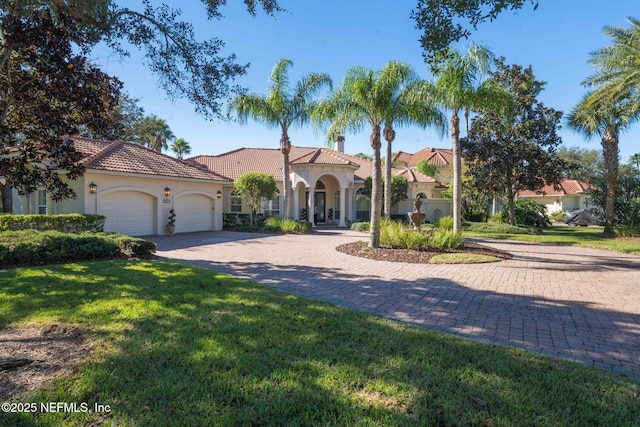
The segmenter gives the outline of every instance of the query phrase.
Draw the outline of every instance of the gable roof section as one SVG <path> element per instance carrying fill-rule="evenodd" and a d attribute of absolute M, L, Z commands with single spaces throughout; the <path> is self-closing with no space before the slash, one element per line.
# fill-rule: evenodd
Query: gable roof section
<path fill-rule="evenodd" d="M 291 165 L 300 164 L 317 164 L 330 165 L 351 166 L 355 168 L 359 168 L 358 164 L 349 160 L 340 152 L 323 148 L 318 148 L 300 157 L 290 161 Z"/>
<path fill-rule="evenodd" d="M 569 179 L 563 179 L 559 185 L 559 189 L 554 189 L 553 185 L 546 185 L 539 189 L 533 191 L 527 190 L 523 190 L 519 192 L 519 196 L 544 196 L 579 195 L 592 188 L 590 185 L 581 181 Z"/>
<path fill-rule="evenodd" d="M 419 172 L 409 168 L 405 168 L 403 169 L 394 169 L 394 176 L 404 176 L 407 180 L 408 183 L 436 183 L 438 187 L 448 188 L 442 185 L 441 182 L 432 177 L 423 174 Z"/>
<path fill-rule="evenodd" d="M 400 167 L 404 166 L 410 168 L 417 166 L 418 162 L 421 160 L 425 160 L 429 163 L 438 166 L 451 165 L 453 162 L 452 149 L 446 149 L 427 147 L 413 154 L 400 151 L 395 154 L 393 158 L 393 163 Z"/>
<path fill-rule="evenodd" d="M 80 137 L 72 137 L 74 147 L 84 156 L 80 163 L 88 169 L 125 173 L 204 180 L 221 181 L 231 181 L 227 177 L 220 175 L 188 162 L 182 161 L 147 148 L 140 145 L 123 141 L 103 141 Z"/>
<path fill-rule="evenodd" d="M 241 175 L 248 172 L 263 172 L 273 175 L 276 180 L 283 180 L 283 157 L 280 149 L 250 148 L 241 148 L 218 155 L 203 155 L 192 157 L 186 161 L 202 164 L 210 171 L 214 171 L 235 180 Z M 348 154 L 325 148 L 301 147 L 292 145 L 289 155 L 291 165 L 316 164 L 351 166 L 358 169 L 354 172 L 356 179 L 363 180 L 372 174 L 372 163 L 368 161 Z"/>

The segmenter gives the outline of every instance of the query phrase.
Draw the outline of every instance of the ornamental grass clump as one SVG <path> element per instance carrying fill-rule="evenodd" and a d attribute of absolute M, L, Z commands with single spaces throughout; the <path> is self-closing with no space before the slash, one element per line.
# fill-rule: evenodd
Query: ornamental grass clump
<path fill-rule="evenodd" d="M 453 230 L 454 222 L 453 217 L 451 216 L 446 216 L 439 218 L 434 221 L 434 225 L 438 228 L 445 230 Z"/>
<path fill-rule="evenodd" d="M 386 220 L 382 220 L 380 241 L 382 245 L 393 248 L 424 251 L 433 250 L 451 249 L 456 248 L 462 245 L 463 239 L 460 233 L 456 234 L 451 230 L 436 228 L 428 230 L 422 230 L 416 231 L 407 227 L 401 222 Z"/>
<path fill-rule="evenodd" d="M 307 221 L 300 221 L 292 219 L 279 217 L 280 216 L 274 216 L 266 219 L 264 223 L 264 227 L 265 231 L 272 231 L 288 233 L 306 233 L 310 232 L 311 228 L 311 223 Z"/>

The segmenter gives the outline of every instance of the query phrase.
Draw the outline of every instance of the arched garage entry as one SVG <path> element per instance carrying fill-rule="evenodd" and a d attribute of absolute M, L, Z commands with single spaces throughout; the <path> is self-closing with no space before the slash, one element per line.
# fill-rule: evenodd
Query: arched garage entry
<path fill-rule="evenodd" d="M 205 195 L 192 193 L 192 194 L 177 195 L 174 201 L 174 208 L 176 215 L 176 233 L 194 232 L 201 231 L 210 231 L 214 229 L 214 199 Z"/>
<path fill-rule="evenodd" d="M 152 235 L 156 234 L 156 211 L 157 199 L 149 194 L 140 191 L 130 190 L 116 191 L 101 196 L 99 200 L 99 206 L 98 213 L 106 217 L 104 231 L 115 232 L 132 236 L 139 236 Z"/>

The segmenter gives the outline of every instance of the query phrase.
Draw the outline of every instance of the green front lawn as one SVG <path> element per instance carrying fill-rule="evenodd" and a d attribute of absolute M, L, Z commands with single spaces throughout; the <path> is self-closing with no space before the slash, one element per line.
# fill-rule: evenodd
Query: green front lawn
<path fill-rule="evenodd" d="M 77 371 L 16 400 L 20 402 L 84 402 L 111 406 L 111 413 L 0 414 L 0 425 L 107 425 L 228 426 L 233 425 L 444 426 L 537 426 L 640 425 L 640 381 L 514 349 L 483 344 L 416 328 L 337 306 L 287 294 L 257 284 L 178 263 L 121 260 L 0 270 L 0 326 L 67 324 L 86 329 L 97 342 L 95 353 Z"/>
<path fill-rule="evenodd" d="M 601 237 L 604 227 L 593 227 L 553 226 L 542 230 L 542 234 L 536 234 L 523 227 L 516 229 L 504 224 L 470 223 L 465 223 L 463 230 L 465 237 L 481 237 L 512 240 L 516 240 L 593 248 L 640 255 L 640 238 L 620 238 L 610 239 Z"/>

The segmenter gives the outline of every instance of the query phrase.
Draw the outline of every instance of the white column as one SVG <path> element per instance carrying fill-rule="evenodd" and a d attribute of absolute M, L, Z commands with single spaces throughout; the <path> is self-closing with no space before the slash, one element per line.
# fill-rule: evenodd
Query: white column
<path fill-rule="evenodd" d="M 340 188 L 340 211 L 339 226 L 341 227 L 345 227 L 346 225 L 345 219 L 346 215 L 346 205 L 345 194 L 347 190 L 346 188 Z"/>
<path fill-rule="evenodd" d="M 307 213 L 308 221 L 312 223 L 313 226 L 315 226 L 314 215 L 314 210 L 315 206 L 314 199 L 314 188 L 309 186 L 308 190 L 307 211 Z"/>
<path fill-rule="evenodd" d="M 355 218 L 354 212 L 353 199 L 353 190 L 350 186 L 347 190 L 347 196 L 348 214 L 348 218 L 349 218 L 351 222 L 353 222 Z"/>
<path fill-rule="evenodd" d="M 300 219 L 299 206 L 299 192 L 297 184 L 293 191 L 293 217 L 296 221 Z"/>

